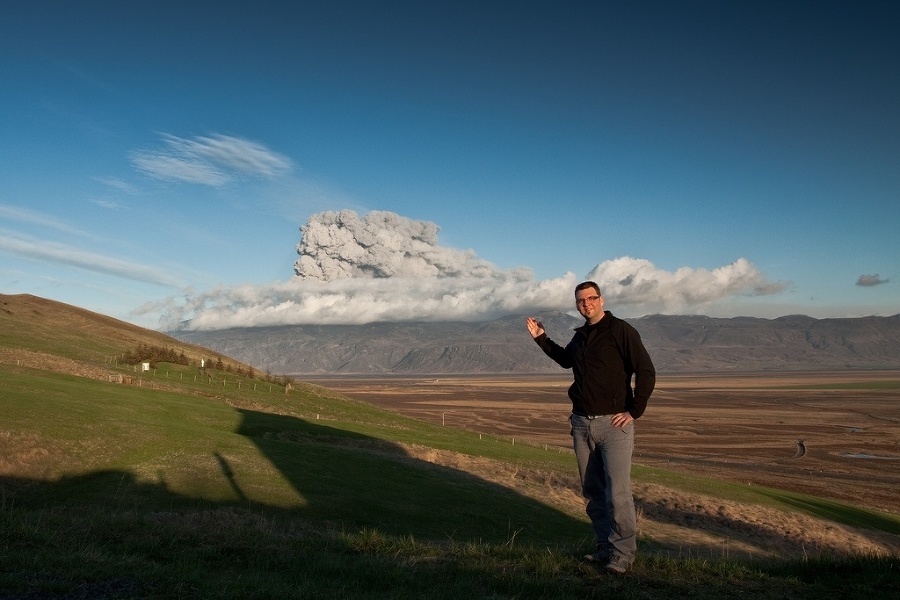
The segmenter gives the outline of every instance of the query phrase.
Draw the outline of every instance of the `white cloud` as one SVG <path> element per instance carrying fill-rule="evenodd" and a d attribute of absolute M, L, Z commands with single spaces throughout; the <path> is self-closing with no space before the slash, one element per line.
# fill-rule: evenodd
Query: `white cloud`
<path fill-rule="evenodd" d="M 352 211 L 328 212 L 313 215 L 302 228 L 294 280 L 263 285 L 221 288 L 142 308 L 140 314 L 163 310 L 162 329 L 185 327 L 196 330 L 295 324 L 356 324 L 391 321 L 473 321 L 513 314 L 530 314 L 545 311 L 573 311 L 573 287 L 579 282 L 573 273 L 538 282 L 528 268 L 502 270 L 469 250 L 463 251 L 438 245 L 438 228 L 434 223 L 416 221 L 388 212 L 373 212 L 362 218 Z M 624 257 L 600 263 L 586 278 L 598 281 L 612 311 L 628 316 L 658 312 L 698 312 L 719 300 L 741 295 L 770 294 L 780 291 L 781 284 L 770 282 L 745 258 L 714 270 L 683 268 L 673 273 L 658 269 L 648 261 Z"/>
<path fill-rule="evenodd" d="M 178 288 L 184 287 L 175 276 L 163 269 L 113 258 L 82 250 L 66 245 L 44 240 L 37 240 L 5 232 L 0 239 L 0 250 L 14 255 L 55 264 L 65 264 L 89 271 L 114 275 L 136 281 Z"/>
<path fill-rule="evenodd" d="M 225 173 L 211 164 L 194 158 L 179 157 L 156 152 L 141 152 L 132 154 L 131 160 L 133 165 L 139 170 L 156 179 L 206 185 L 215 187 L 224 185 L 232 179 Z"/>
<path fill-rule="evenodd" d="M 116 200 L 109 198 L 96 198 L 89 200 L 94 204 L 104 209 L 115 210 L 120 208 L 120 204 Z"/>
<path fill-rule="evenodd" d="M 225 185 L 233 181 L 240 175 L 263 177 L 274 177 L 291 170 L 291 161 L 261 144 L 241 138 L 219 134 L 188 139 L 167 135 L 161 136 L 166 148 L 159 150 L 142 150 L 133 152 L 130 157 L 133 166 L 147 175 L 156 179 L 206 185 L 216 187 Z"/>
<path fill-rule="evenodd" d="M 699 314 L 716 302 L 733 296 L 756 296 L 776 294 L 782 291 L 786 285 L 780 282 L 770 282 L 751 262 L 741 258 L 730 264 L 710 270 L 699 268 L 682 267 L 673 272 L 658 269 L 649 260 L 626 257 L 621 257 L 598 264 L 586 277 L 598 283 L 604 296 L 613 299 L 616 306 L 625 306 L 630 314 L 666 313 L 671 314 Z"/>
<path fill-rule="evenodd" d="M 138 194 L 138 190 L 132 184 L 115 177 L 94 177 L 93 179 L 98 182 L 114 191 L 130 195 L 134 195 Z"/>
<path fill-rule="evenodd" d="M 270 150 L 261 144 L 240 138 L 218 134 L 208 136 L 201 136 L 193 140 L 187 140 L 167 135 L 166 140 L 173 149 L 183 155 L 199 157 L 226 168 L 247 174 L 269 177 L 275 176 L 290 169 L 291 161 L 287 158 Z"/>
<path fill-rule="evenodd" d="M 0 205 L 0 219 L 4 219 L 31 224 L 65 233 L 83 236 L 88 236 L 89 234 L 57 219 L 45 214 L 18 207 L 7 205 Z"/>
<path fill-rule="evenodd" d="M 301 279 L 261 286 L 245 286 L 217 289 L 189 298 L 177 306 L 169 304 L 165 320 L 160 324 L 162 329 L 173 329 L 182 325 L 184 320 L 191 319 L 188 328 L 196 330 L 298 324 L 359 324 L 372 322 L 476 320 L 523 312 L 558 309 L 570 299 L 575 282 L 574 274 L 567 274 L 561 278 L 537 282 L 519 273 L 503 273 L 491 278 L 441 278 L 437 277 L 347 278 L 327 282 Z M 147 305 L 141 312 L 157 310 L 158 306 Z"/>

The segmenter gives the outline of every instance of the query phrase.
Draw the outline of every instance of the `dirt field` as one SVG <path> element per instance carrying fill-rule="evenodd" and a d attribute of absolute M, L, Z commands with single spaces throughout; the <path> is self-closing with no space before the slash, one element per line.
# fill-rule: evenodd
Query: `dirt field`
<path fill-rule="evenodd" d="M 900 372 L 847 372 L 843 373 L 781 373 L 697 376 L 661 376 L 645 415 L 638 422 L 635 463 L 801 492 L 900 514 Z M 534 443 L 570 448 L 567 419 L 570 406 L 565 394 L 570 378 L 565 372 L 558 376 L 506 377 L 336 377 L 302 378 L 376 405 L 425 420 Z M 650 488 L 636 491 L 636 497 L 643 495 L 645 511 L 653 512 L 670 501 L 671 492 L 654 495 Z M 764 544 L 772 546 L 791 525 L 784 525 Z M 822 541 L 795 541 L 796 552 Z M 728 507 L 709 508 L 711 522 Z M 774 514 L 749 519 L 777 520 Z M 809 530 L 813 526 L 794 523 L 795 528 Z M 838 533 L 835 545 L 848 542 Z"/>

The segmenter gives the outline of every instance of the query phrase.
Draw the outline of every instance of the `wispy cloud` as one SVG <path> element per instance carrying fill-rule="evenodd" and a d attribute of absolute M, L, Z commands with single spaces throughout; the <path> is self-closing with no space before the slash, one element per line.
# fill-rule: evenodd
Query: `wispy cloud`
<path fill-rule="evenodd" d="M 116 177 L 94 177 L 93 179 L 114 191 L 129 195 L 134 195 L 138 194 L 138 190 L 134 185 Z"/>
<path fill-rule="evenodd" d="M 184 288 L 184 284 L 164 269 L 114 258 L 82 250 L 66 245 L 44 240 L 37 240 L 16 235 L 5 231 L 0 240 L 0 251 L 31 259 L 57 264 L 65 264 L 89 271 L 113 275 L 141 282 L 161 285 L 174 288 Z"/>
<path fill-rule="evenodd" d="M 270 150 L 259 143 L 236 137 L 222 135 L 200 136 L 194 140 L 186 140 L 168 135 L 167 140 L 172 147 L 185 155 L 201 157 L 211 162 L 245 174 L 269 177 L 275 176 L 290 169 L 291 161 L 287 158 Z"/>
<path fill-rule="evenodd" d="M 107 189 L 102 195 L 88 199 L 90 202 L 104 209 L 115 210 L 121 208 L 122 204 L 121 200 L 126 196 L 136 196 L 140 194 L 140 189 L 134 185 L 117 177 L 92 177 L 95 181 L 101 184 Z"/>
<path fill-rule="evenodd" d="M 89 201 L 102 208 L 111 210 L 115 210 L 120 208 L 120 204 L 116 200 L 109 198 L 94 198 Z"/>
<path fill-rule="evenodd" d="M 354 211 L 329 211 L 315 215 L 302 227 L 294 280 L 265 285 L 222 288 L 142 307 L 140 314 L 163 312 L 162 328 L 214 329 L 292 324 L 355 324 L 394 321 L 474 321 L 514 314 L 573 310 L 573 289 L 577 282 L 573 272 L 548 280 L 536 280 L 529 268 L 503 270 L 472 252 L 440 246 L 437 237 L 439 229 L 435 223 L 416 221 L 388 212 L 374 212 L 361 219 Z M 630 316 L 658 312 L 700 312 L 719 300 L 737 296 L 775 294 L 784 286 L 769 280 L 745 258 L 714 270 L 683 268 L 673 273 L 658 269 L 648 261 L 625 257 L 600 263 L 587 277 L 599 282 L 612 310 Z"/>
<path fill-rule="evenodd" d="M 174 156 L 159 152 L 144 151 L 134 153 L 131 158 L 132 164 L 139 170 L 153 178 L 161 180 L 200 184 L 216 187 L 224 185 L 232 180 L 227 174 L 213 165 L 204 161 L 193 158 Z"/>
<path fill-rule="evenodd" d="M 148 176 L 161 180 L 192 183 L 216 187 L 226 185 L 241 176 L 263 177 L 270 178 L 286 173 L 291 169 L 292 163 L 288 158 L 273 151 L 260 143 L 237 137 L 215 134 L 188 139 L 165 134 L 161 137 L 165 147 L 160 149 L 134 151 L 129 158 L 133 166 Z"/>
<path fill-rule="evenodd" d="M 14 206 L 0 204 L 0 219 L 4 219 L 23 223 L 27 223 L 69 234 L 84 236 L 88 236 L 89 234 L 58 219 L 42 213 Z"/>
<path fill-rule="evenodd" d="M 866 274 L 859 276 L 859 277 L 856 283 L 857 286 L 864 287 L 872 287 L 884 284 L 890 281 L 887 279 L 883 279 L 877 274 Z"/>

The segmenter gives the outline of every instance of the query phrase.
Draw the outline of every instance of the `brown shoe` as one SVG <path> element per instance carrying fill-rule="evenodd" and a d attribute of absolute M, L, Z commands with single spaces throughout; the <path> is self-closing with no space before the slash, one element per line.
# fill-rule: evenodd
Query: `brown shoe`
<path fill-rule="evenodd" d="M 604 568 L 608 572 L 616 574 L 623 574 L 631 568 L 631 562 L 623 556 L 617 554 L 613 554 Z"/>

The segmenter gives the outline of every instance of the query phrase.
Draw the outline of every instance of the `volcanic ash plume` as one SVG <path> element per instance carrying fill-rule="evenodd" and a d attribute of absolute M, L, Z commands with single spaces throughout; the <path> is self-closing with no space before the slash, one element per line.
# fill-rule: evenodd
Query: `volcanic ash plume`
<path fill-rule="evenodd" d="M 497 268 L 489 262 L 478 258 L 473 251 L 463 251 L 439 246 L 437 238 L 439 228 L 435 223 L 414 220 L 386 211 L 374 211 L 362 218 L 350 210 L 324 212 L 313 215 L 305 225 L 301 226 L 302 240 L 296 249 L 301 258 L 295 261 L 294 269 L 298 278 L 306 280 L 332 281 L 345 278 L 436 277 L 469 277 L 482 278 L 496 275 Z"/>

